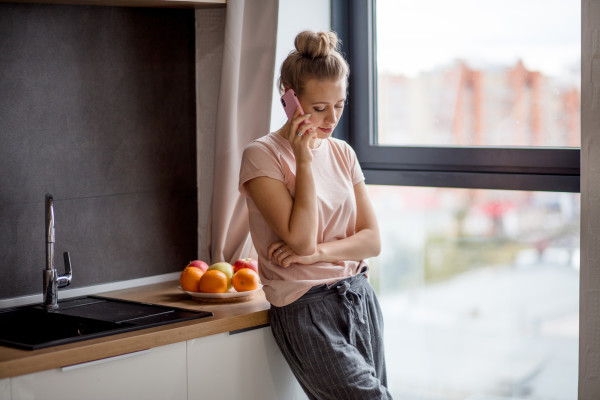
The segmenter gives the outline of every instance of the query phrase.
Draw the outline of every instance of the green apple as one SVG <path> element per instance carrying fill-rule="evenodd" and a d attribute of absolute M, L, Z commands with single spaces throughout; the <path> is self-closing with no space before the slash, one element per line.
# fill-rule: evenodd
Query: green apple
<path fill-rule="evenodd" d="M 234 272 L 233 266 L 230 263 L 226 262 L 218 262 L 213 264 L 207 269 L 210 270 L 217 270 L 222 272 L 227 276 L 228 282 L 228 291 L 232 286 L 232 279 Z"/>

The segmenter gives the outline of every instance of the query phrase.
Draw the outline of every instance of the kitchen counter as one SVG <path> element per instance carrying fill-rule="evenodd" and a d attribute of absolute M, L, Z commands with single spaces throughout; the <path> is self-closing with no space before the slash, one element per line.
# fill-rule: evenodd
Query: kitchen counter
<path fill-rule="evenodd" d="M 270 306 L 261 290 L 251 300 L 232 303 L 205 303 L 196 301 L 178 289 L 178 280 L 156 284 L 98 294 L 108 297 L 176 307 L 194 310 L 212 311 L 214 315 L 210 317 L 94 339 L 32 351 L 0 346 L 0 379 L 107 358 L 192 339 L 232 331 L 241 330 L 268 324 L 268 311 Z"/>

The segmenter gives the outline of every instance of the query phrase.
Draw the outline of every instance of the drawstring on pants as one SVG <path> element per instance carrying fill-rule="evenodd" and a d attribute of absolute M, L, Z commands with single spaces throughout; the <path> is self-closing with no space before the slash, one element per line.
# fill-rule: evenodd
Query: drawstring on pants
<path fill-rule="evenodd" d="M 352 289 L 350 283 L 346 281 L 344 281 L 335 286 L 339 296 L 343 299 L 343 304 L 353 316 L 358 318 L 361 323 L 366 323 L 364 315 L 364 312 L 361 294 Z"/>

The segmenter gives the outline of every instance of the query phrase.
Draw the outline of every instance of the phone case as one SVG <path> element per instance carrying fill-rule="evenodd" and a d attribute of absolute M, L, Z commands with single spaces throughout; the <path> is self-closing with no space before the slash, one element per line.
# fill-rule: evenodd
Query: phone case
<path fill-rule="evenodd" d="M 281 98 L 281 102 L 286 113 L 289 122 L 292 118 L 294 113 L 297 107 L 300 107 L 301 115 L 304 115 L 304 113 L 296 95 L 293 89 L 288 89 Z"/>

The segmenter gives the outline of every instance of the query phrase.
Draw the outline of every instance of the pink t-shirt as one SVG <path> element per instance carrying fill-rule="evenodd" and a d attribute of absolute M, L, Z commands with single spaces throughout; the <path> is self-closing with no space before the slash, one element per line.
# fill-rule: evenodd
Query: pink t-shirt
<path fill-rule="evenodd" d="M 250 231 L 254 246 L 258 254 L 259 271 L 267 301 L 276 306 L 282 306 L 292 303 L 314 286 L 325 283 L 329 284 L 358 273 L 363 263 L 358 261 L 322 262 L 309 265 L 293 264 L 286 269 L 269 261 L 267 251 L 269 246 L 280 239 L 269 226 L 248 194 L 244 184 L 254 178 L 264 176 L 283 181 L 293 198 L 295 193 L 295 176 L 296 164 L 292 148 L 288 140 L 274 132 L 253 141 L 245 149 L 241 163 L 239 189 L 246 198 L 249 211 Z M 322 243 L 341 239 L 355 234 L 356 216 L 356 204 L 353 186 L 365 179 L 353 149 L 344 141 L 334 138 L 330 138 L 322 141 L 319 147 L 313 150 L 312 166 L 316 188 L 318 207 L 318 233 L 317 242 Z"/>

